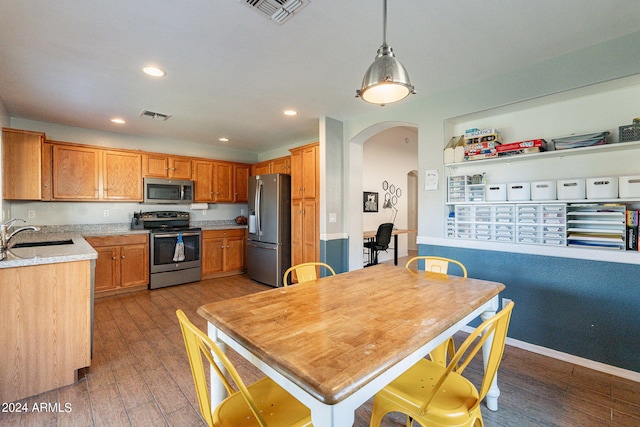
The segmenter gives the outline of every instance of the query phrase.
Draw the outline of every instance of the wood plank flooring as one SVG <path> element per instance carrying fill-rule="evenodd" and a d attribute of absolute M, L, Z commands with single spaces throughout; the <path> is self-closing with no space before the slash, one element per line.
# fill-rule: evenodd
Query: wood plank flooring
<path fill-rule="evenodd" d="M 205 321 L 196 314 L 196 309 L 204 303 L 231 298 L 268 289 L 242 276 L 234 276 L 150 291 L 144 291 L 96 300 L 95 306 L 95 335 L 92 365 L 77 383 L 20 401 L 29 412 L 6 412 L 9 405 L 3 405 L 0 415 L 0 426 L 205 426 L 200 417 L 190 370 L 175 313 L 176 308 L 182 308 L 199 327 L 206 329 Z M 482 405 L 486 426 L 640 426 L 640 384 L 507 346 L 499 376 L 501 394 L 498 412 L 491 412 Z M 247 382 L 251 382 L 260 377 L 260 373 L 240 357 L 232 354 L 232 359 Z M 368 426 L 371 405 L 370 401 L 356 411 L 356 427 Z M 404 417 L 391 413 L 382 424 L 387 427 L 404 425 Z M 466 370 L 469 378 L 477 383 L 481 377 L 481 361 Z M 462 340 L 465 334 L 458 334 L 455 339 Z"/>

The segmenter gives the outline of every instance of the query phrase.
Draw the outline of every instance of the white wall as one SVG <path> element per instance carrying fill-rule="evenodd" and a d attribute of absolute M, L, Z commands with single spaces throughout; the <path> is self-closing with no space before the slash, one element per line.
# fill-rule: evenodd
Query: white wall
<path fill-rule="evenodd" d="M 386 191 L 381 187 L 384 181 L 400 190 L 400 195 L 397 199 L 396 207 L 398 211 L 395 221 L 395 228 L 404 229 L 408 228 L 409 200 L 410 192 L 407 186 L 407 174 L 413 170 L 418 170 L 418 137 L 416 128 L 401 126 L 403 127 L 393 127 L 375 135 L 365 142 L 363 148 L 363 168 L 362 173 L 363 191 L 370 192 L 377 192 L 379 204 L 377 213 L 366 212 L 362 213 L 363 230 L 376 230 L 379 224 L 393 221 L 394 209 L 383 209 Z M 398 253 L 400 257 L 407 255 L 408 241 L 408 236 L 404 234 L 399 236 L 398 246 Z M 393 251 L 380 253 L 380 260 L 393 259 Z"/>

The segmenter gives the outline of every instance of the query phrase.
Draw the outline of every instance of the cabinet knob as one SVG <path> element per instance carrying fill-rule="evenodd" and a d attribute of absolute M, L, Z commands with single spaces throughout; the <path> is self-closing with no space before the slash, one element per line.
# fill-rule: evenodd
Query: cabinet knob
<path fill-rule="evenodd" d="M 125 256 L 123 255 L 120 257 L 123 259 L 125 259 Z"/>
<path fill-rule="evenodd" d="M 112 260 L 116 260 L 118 258 L 114 256 L 113 258 L 112 256 Z"/>
<path fill-rule="evenodd" d="M 230 247 L 230 245 L 227 245 L 227 249 L 231 248 Z"/>

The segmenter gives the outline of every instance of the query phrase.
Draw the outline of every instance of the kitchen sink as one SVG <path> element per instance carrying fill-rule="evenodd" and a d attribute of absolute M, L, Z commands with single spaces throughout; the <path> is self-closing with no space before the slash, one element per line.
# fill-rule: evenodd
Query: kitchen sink
<path fill-rule="evenodd" d="M 67 239 L 65 240 L 42 241 L 17 243 L 11 248 L 25 248 L 45 246 L 51 246 L 66 245 L 73 244 L 73 239 Z"/>

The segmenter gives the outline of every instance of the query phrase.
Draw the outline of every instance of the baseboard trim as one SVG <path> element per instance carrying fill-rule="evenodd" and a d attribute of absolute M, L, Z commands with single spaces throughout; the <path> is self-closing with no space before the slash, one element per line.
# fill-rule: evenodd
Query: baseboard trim
<path fill-rule="evenodd" d="M 640 383 L 640 372 L 633 371 L 609 365 L 599 362 L 562 352 L 507 337 L 505 344 L 538 354 L 567 362 L 597 371 L 631 380 Z M 461 331 L 468 333 L 473 332 L 475 328 L 466 326 Z"/>

